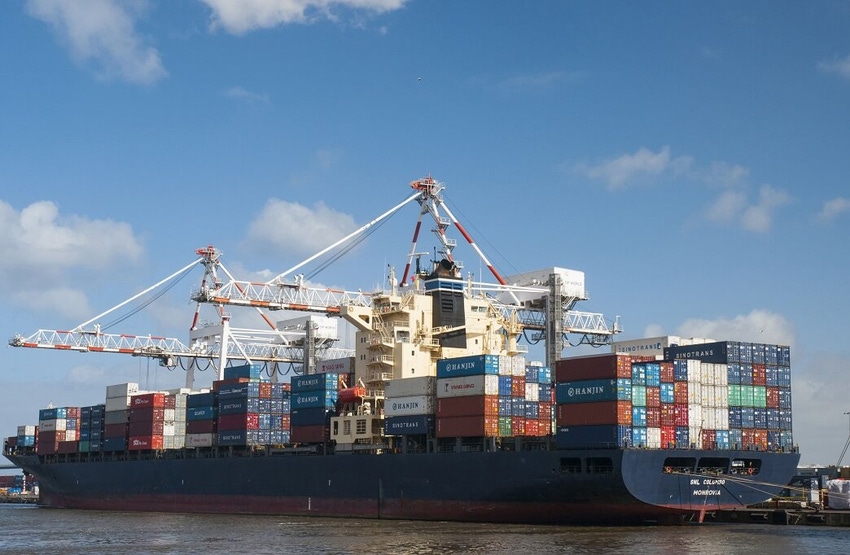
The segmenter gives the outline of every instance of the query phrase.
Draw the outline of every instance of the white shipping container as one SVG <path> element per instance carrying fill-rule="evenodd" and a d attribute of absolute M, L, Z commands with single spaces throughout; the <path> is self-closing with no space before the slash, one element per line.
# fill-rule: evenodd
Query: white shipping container
<path fill-rule="evenodd" d="M 105 407 L 105 411 L 107 412 L 124 410 L 128 408 L 130 403 L 130 395 L 122 397 L 110 397 L 106 399 Z"/>
<path fill-rule="evenodd" d="M 344 357 L 336 359 L 316 361 L 316 373 L 328 373 L 349 374 L 354 372 L 354 357 Z"/>
<path fill-rule="evenodd" d="M 702 390 L 701 383 L 697 382 L 688 382 L 688 403 L 691 405 L 698 405 L 702 403 Z"/>
<path fill-rule="evenodd" d="M 511 357 L 504 355 L 499 355 L 499 365 L 498 374 L 504 376 L 512 376 L 513 369 L 511 361 Z"/>
<path fill-rule="evenodd" d="M 389 417 L 396 416 L 406 416 L 432 414 L 435 412 L 434 401 L 434 397 L 429 395 L 421 395 L 417 396 L 411 396 L 388 399 L 385 400 L 384 408 L 385 416 Z"/>
<path fill-rule="evenodd" d="M 703 418 L 702 425 L 703 429 L 709 430 L 713 430 L 717 429 L 716 420 L 716 412 L 713 408 L 703 407 L 702 414 Z"/>
<path fill-rule="evenodd" d="M 687 373 L 689 386 L 694 383 L 701 383 L 701 361 L 688 359 L 687 362 Z"/>
<path fill-rule="evenodd" d="M 728 364 L 715 364 L 715 371 L 716 375 L 715 380 L 716 385 L 720 386 L 720 385 L 724 386 L 728 385 Z"/>
<path fill-rule="evenodd" d="M 39 429 L 41 432 L 60 431 L 65 431 L 67 427 L 67 420 L 63 418 L 59 419 L 39 420 Z"/>
<path fill-rule="evenodd" d="M 525 401 L 539 402 L 539 383 L 525 383 Z"/>
<path fill-rule="evenodd" d="M 390 380 L 385 383 L 385 397 L 392 398 L 421 395 L 431 395 L 435 394 L 436 386 L 436 377 L 432 376 L 424 376 L 420 377 L 404 378 Z"/>
<path fill-rule="evenodd" d="M 519 355 L 517 356 L 510 357 L 512 366 L 511 375 L 516 376 L 525 377 L 526 357 Z"/>
<path fill-rule="evenodd" d="M 695 427 L 700 430 L 704 428 L 708 429 L 708 427 L 704 425 L 703 416 L 703 409 L 702 405 L 696 404 L 690 404 L 688 407 L 689 425 Z"/>
<path fill-rule="evenodd" d="M 661 429 L 658 427 L 647 427 L 647 442 L 646 447 L 650 449 L 661 449 Z"/>
<path fill-rule="evenodd" d="M 185 434 L 185 447 L 209 447 L 214 445 L 215 433 L 197 433 L 195 434 Z"/>
<path fill-rule="evenodd" d="M 140 392 L 138 383 L 123 383 L 121 384 L 109 385 L 106 389 L 106 398 L 119 398 L 123 397 L 125 398 Z"/>
<path fill-rule="evenodd" d="M 173 423 L 164 423 L 163 426 L 163 436 L 175 436 L 175 427 Z"/>
<path fill-rule="evenodd" d="M 499 376 L 494 374 L 486 374 L 484 375 L 464 376 L 452 378 L 441 378 L 437 380 L 437 389 L 436 394 L 437 398 L 442 398 L 485 395 L 499 395 Z"/>
<path fill-rule="evenodd" d="M 79 439 L 78 432 L 77 430 L 65 430 L 64 435 L 64 441 L 76 441 Z M 61 436 L 61 431 L 58 435 L 56 436 Z"/>
<path fill-rule="evenodd" d="M 175 420 L 175 413 L 176 413 L 175 409 L 164 409 L 163 421 L 172 422 Z"/>
<path fill-rule="evenodd" d="M 36 425 L 23 425 L 17 427 L 17 436 L 35 436 Z"/>
<path fill-rule="evenodd" d="M 716 414 L 717 430 L 729 430 L 729 415 L 728 408 L 715 408 Z"/>

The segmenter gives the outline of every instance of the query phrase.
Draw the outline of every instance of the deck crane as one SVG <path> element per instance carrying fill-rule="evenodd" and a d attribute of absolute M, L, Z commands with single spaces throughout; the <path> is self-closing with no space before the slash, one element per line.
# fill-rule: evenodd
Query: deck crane
<path fill-rule="evenodd" d="M 547 364 L 553 365 L 568 343 L 567 335 L 579 335 L 579 342 L 596 346 L 607 344 L 613 335 L 621 331 L 617 319 L 610 327 L 601 314 L 573 310 L 575 304 L 587 296 L 565 294 L 561 289 L 560 277 L 556 272 L 532 285 L 511 285 L 495 268 L 448 207 L 442 197 L 443 184 L 428 176 L 409 183 L 415 193 L 358 229 L 307 259 L 265 282 L 259 283 L 231 279 L 225 283 L 216 278 L 219 258 L 213 249 L 206 253 L 204 263 L 210 277 L 203 288 L 193 293 L 192 298 L 199 303 L 265 308 L 271 310 L 293 310 L 339 315 L 342 305 L 371 306 L 371 295 L 366 293 L 308 287 L 299 278 L 288 278 L 292 273 L 373 227 L 411 202 L 417 201 L 421 207 L 402 278 L 397 286 L 407 287 L 412 262 L 420 253 L 416 252 L 421 226 L 427 213 L 435 222 L 434 232 L 440 244 L 439 253 L 458 270 L 463 266 L 454 259 L 453 250 L 457 243 L 446 235 L 447 228 L 454 226 L 478 255 L 499 284 L 472 283 L 475 292 L 487 294 L 493 307 L 503 315 L 507 334 L 518 334 L 525 330 L 537 331 L 539 339 L 547 340 Z M 520 302 L 519 293 L 527 300 Z"/>
<path fill-rule="evenodd" d="M 349 351 L 332 349 L 332 339 L 312 337 L 310 325 L 306 326 L 303 339 L 291 341 L 262 310 L 289 310 L 340 316 L 342 306 L 370 307 L 372 294 L 307 286 L 300 275 L 289 278 L 290 274 L 370 229 L 409 203 L 417 200 L 421 208 L 404 274 L 398 286 L 405 287 L 410 276 L 410 265 L 415 255 L 419 232 L 425 214 L 430 214 L 436 225 L 434 231 L 441 245 L 440 253 L 458 269 L 463 266 L 454 260 L 452 251 L 457 243 L 446 235 L 447 228 L 454 225 L 496 278 L 498 284 L 470 283 L 470 291 L 486 295 L 491 306 L 502 315 L 506 333 L 513 335 L 531 329 L 547 342 L 546 364 L 553 365 L 566 345 L 568 334 L 578 334 L 582 344 L 603 345 L 620 330 L 617 320 L 610 328 L 601 314 L 571 310 L 578 300 L 586 300 L 582 295 L 566 295 L 561 292 L 561 283 L 557 272 L 533 284 L 510 285 L 497 271 L 446 205 L 442 197 L 443 184 L 429 176 L 409 183 L 415 193 L 355 231 L 305 260 L 265 282 L 239 281 L 221 263 L 221 252 L 211 245 L 197 250 L 198 259 L 151 287 L 103 313 L 67 331 L 41 329 L 29 336 L 17 335 L 8 342 L 11 346 L 87 352 L 114 352 L 157 359 L 162 365 L 173 366 L 179 358 L 190 359 L 187 371 L 187 386 L 192 387 L 196 359 L 218 360 L 220 374 L 229 359 L 266 362 L 274 364 L 302 364 L 305 372 L 310 372 L 315 361 L 314 354 L 329 358 L 346 355 Z M 94 322 L 191 269 L 198 264 L 204 265 L 204 274 L 200 285 L 190 296 L 197 303 L 190 332 L 190 345 L 173 338 L 105 333 Z M 269 329 L 261 330 L 231 327 L 229 315 L 223 310 L 227 305 L 251 307 L 259 312 Z M 200 304 L 214 304 L 220 323 L 201 327 L 199 321 Z"/>
<path fill-rule="evenodd" d="M 9 340 L 9 346 L 79 352 L 116 353 L 155 359 L 163 366 L 172 367 L 179 365 L 186 369 L 186 387 L 193 387 L 195 370 L 200 368 L 198 360 L 217 361 L 219 380 L 229 359 L 268 363 L 271 373 L 284 373 L 279 366 L 304 365 L 306 352 L 325 358 L 337 358 L 349 355 L 351 350 L 332 347 L 335 339 L 320 335 L 312 338 L 312 342 L 308 344 L 311 332 L 309 324 L 298 329 L 279 329 L 265 314 L 261 314 L 271 329 L 261 330 L 231 326 L 230 315 L 217 305 L 218 323 L 200 323 L 200 302 L 196 307 L 189 335 L 189 345 L 178 339 L 161 336 L 105 333 L 96 322 L 183 275 L 199 264 L 203 264 L 206 269 L 200 289 L 204 289 L 207 283 L 218 279 L 216 272 L 219 268 L 232 279 L 231 275 L 219 260 L 222 253 L 210 245 L 197 250 L 198 259 L 123 302 L 68 330 L 40 329 L 28 336 L 18 334 Z"/>

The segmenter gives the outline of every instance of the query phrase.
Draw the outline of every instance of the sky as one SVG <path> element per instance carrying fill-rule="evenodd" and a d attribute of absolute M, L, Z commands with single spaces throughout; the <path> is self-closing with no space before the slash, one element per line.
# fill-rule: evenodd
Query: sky
<path fill-rule="evenodd" d="M 0 10 L 0 336 L 31 335 L 39 329 L 72 329 L 193 262 L 198 248 L 213 244 L 237 279 L 266 281 L 410 197 L 409 181 L 430 175 L 445 185 L 444 201 L 503 275 L 556 266 L 584 271 L 589 298 L 576 308 L 620 318 L 623 339 L 670 335 L 791 345 L 794 433 L 804 464 L 836 464 L 850 433 L 850 398 L 844 394 L 850 363 L 846 334 L 850 262 L 850 3 L 839 1 L 666 2 L 586 1 L 455 2 L 414 0 L 89 0 L 10 0 Z M 0 353 L 0 436 L 14 435 L 18 425 L 36 423 L 38 408 L 103 403 L 104 385 L 134 380 L 149 389 L 182 386 L 186 375 L 143 358 L 5 347 Z M 346 256 L 327 268 L 306 266 L 310 284 L 368 292 L 385 286 L 389 266 L 402 271 L 420 207 L 405 205 Z M 104 331 L 187 339 L 195 308 L 189 297 L 204 271 L 200 264 L 153 304 Z M 456 233 L 465 272 L 486 278 L 486 266 Z M 234 322 L 257 317 L 232 307 Z M 434 241 L 424 235 L 419 247 L 428 252 Z M 210 372 L 195 383 L 209 386 Z"/>

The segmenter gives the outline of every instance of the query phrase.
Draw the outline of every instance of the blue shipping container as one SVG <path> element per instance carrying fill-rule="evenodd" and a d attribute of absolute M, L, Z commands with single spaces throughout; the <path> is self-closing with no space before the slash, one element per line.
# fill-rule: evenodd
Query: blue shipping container
<path fill-rule="evenodd" d="M 293 376 L 291 380 L 291 389 L 293 394 L 303 392 L 338 390 L 339 376 L 337 373 L 323 373 L 319 374 L 313 374 Z"/>
<path fill-rule="evenodd" d="M 292 410 L 290 424 L 292 426 L 307 426 L 322 425 L 327 422 L 332 412 L 322 407 L 317 408 L 297 408 Z"/>
<path fill-rule="evenodd" d="M 214 420 L 217 416 L 215 408 L 212 406 L 205 406 L 203 407 L 195 407 L 187 408 L 187 412 L 186 415 L 187 421 L 210 420 Z"/>
<path fill-rule="evenodd" d="M 401 416 L 387 417 L 385 420 L 385 426 L 384 430 L 386 435 L 422 435 L 431 433 L 434 427 L 434 415 L 411 415 L 409 416 Z"/>
<path fill-rule="evenodd" d="M 224 379 L 227 380 L 241 378 L 261 379 L 263 371 L 263 363 L 251 363 L 235 366 L 225 367 L 224 372 Z"/>
<path fill-rule="evenodd" d="M 572 404 L 589 402 L 608 401 L 617 400 L 618 396 L 617 380 L 609 379 L 604 379 L 600 380 L 586 380 L 560 383 L 556 385 L 556 404 Z"/>
<path fill-rule="evenodd" d="M 204 407 L 211 407 L 216 405 L 216 394 L 211 391 L 210 392 L 191 394 L 187 396 L 186 404 L 187 408 Z"/>
<path fill-rule="evenodd" d="M 241 446 L 254 445 L 259 445 L 259 430 L 236 430 L 234 431 L 219 431 L 217 435 L 217 444 L 224 446 L 233 446 L 237 445 Z"/>
<path fill-rule="evenodd" d="M 338 392 L 334 390 L 332 391 L 309 391 L 294 393 L 291 400 L 291 406 L 293 410 L 303 408 L 334 408 L 338 399 Z"/>
<path fill-rule="evenodd" d="M 437 378 L 444 378 L 491 374 L 497 375 L 499 372 L 499 357 L 496 355 L 475 355 L 471 356 L 449 359 L 442 359 L 437 361 Z"/>
<path fill-rule="evenodd" d="M 254 397 L 228 397 L 219 399 L 218 414 L 221 415 L 255 413 L 259 413 L 259 399 Z"/>
<path fill-rule="evenodd" d="M 681 346 L 672 346 L 664 349 L 664 360 L 698 360 L 709 363 L 728 363 L 728 342 L 717 342 L 713 343 Z"/>
<path fill-rule="evenodd" d="M 600 447 L 618 447 L 630 444 L 632 437 L 631 426 L 621 425 L 591 425 L 587 426 L 578 426 L 558 427 L 556 433 L 556 446 L 563 448 Z"/>

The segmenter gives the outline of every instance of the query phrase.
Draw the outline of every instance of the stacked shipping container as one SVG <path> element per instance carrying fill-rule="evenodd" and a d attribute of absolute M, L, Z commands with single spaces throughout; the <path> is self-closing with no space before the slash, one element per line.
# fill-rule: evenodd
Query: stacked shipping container
<path fill-rule="evenodd" d="M 790 350 L 782 346 L 733 342 L 720 342 L 664 349 L 666 361 L 647 361 L 623 355 L 604 355 L 561 360 L 556 367 L 556 400 L 557 444 L 562 447 L 635 446 L 651 448 L 699 448 L 779 450 L 792 448 L 790 390 Z"/>
<path fill-rule="evenodd" d="M 436 411 L 436 437 L 479 437 L 544 436 L 551 433 L 552 405 L 551 371 L 547 366 L 526 365 L 524 357 L 501 357 L 493 355 L 478 355 L 437 361 Z"/>

